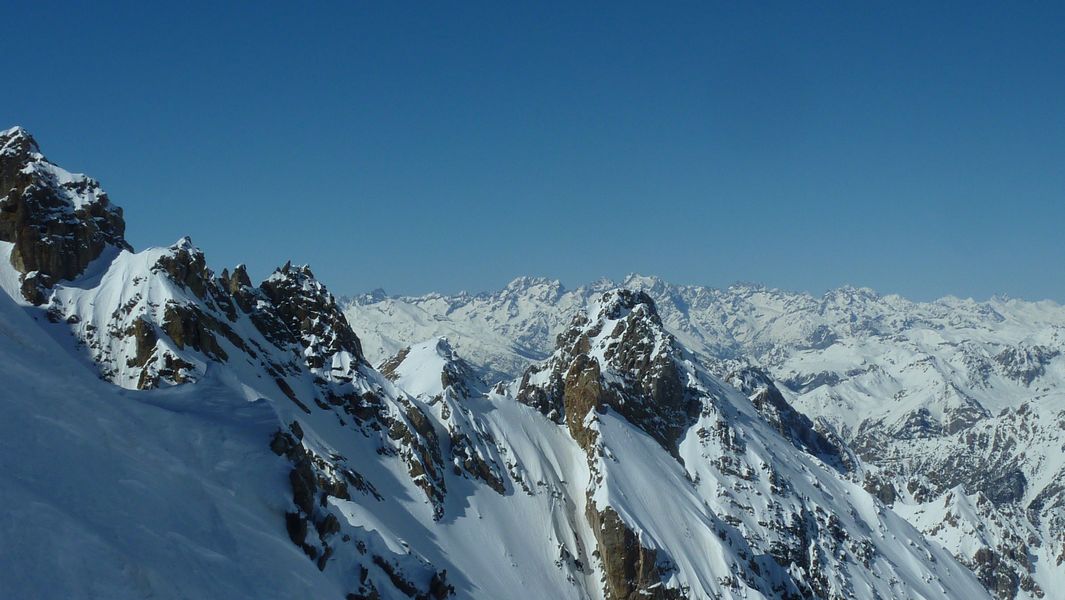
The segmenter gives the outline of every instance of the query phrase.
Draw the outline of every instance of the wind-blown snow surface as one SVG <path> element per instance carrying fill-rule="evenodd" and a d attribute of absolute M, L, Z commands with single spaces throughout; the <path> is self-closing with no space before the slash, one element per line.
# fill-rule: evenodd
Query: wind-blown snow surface
<path fill-rule="evenodd" d="M 217 382 L 208 379 L 193 387 L 130 393 L 105 382 L 55 344 L 31 318 L 5 294 L 0 294 L 0 411 L 0 464 L 2 468 L 0 532 L 0 595 L 6 598 L 210 598 L 343 597 L 341 583 L 323 576 L 290 541 L 277 519 L 287 505 L 286 463 L 270 452 L 265 444 L 278 422 L 269 401 L 248 402 Z"/>

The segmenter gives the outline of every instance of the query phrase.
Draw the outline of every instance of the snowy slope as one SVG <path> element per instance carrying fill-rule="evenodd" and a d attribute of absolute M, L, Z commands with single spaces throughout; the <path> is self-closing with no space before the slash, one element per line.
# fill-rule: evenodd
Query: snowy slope
<path fill-rule="evenodd" d="M 278 422 L 268 401 L 246 402 L 215 381 L 205 381 L 195 387 L 131 394 L 104 382 L 53 342 L 35 322 L 5 294 L 0 294 L 0 371 L 4 384 L 0 396 L 0 468 L 3 474 L 0 500 L 6 508 L 0 522 L 0 589 L 7 598 L 70 598 L 343 597 L 341 583 L 322 576 L 292 543 L 277 522 L 288 504 L 286 463 L 268 450 L 267 443 Z"/>

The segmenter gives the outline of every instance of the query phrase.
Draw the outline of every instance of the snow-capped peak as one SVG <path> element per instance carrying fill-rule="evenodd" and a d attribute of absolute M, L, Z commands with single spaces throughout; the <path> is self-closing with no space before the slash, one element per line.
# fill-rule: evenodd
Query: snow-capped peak
<path fill-rule="evenodd" d="M 37 160 L 43 159 L 36 141 L 33 137 L 27 130 L 20 126 L 14 126 L 0 133 L 0 156 L 9 155 L 28 155 Z"/>
<path fill-rule="evenodd" d="M 513 291 L 523 291 L 531 288 L 540 286 L 554 288 L 561 290 L 563 289 L 560 281 L 556 279 L 551 279 L 543 277 L 521 276 L 509 282 L 505 287 L 506 290 Z"/>
<path fill-rule="evenodd" d="M 631 273 L 625 277 L 619 287 L 648 291 L 660 291 L 665 288 L 669 284 L 659 277 L 652 275 L 644 275 L 636 273 Z"/>
<path fill-rule="evenodd" d="M 170 249 L 177 251 L 184 251 L 202 254 L 202 252 L 193 242 L 190 236 L 183 236 L 176 242 L 170 246 Z"/>

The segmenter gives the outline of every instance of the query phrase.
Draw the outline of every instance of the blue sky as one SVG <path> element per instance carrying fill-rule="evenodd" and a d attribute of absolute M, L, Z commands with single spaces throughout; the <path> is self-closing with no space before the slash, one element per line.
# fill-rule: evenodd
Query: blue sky
<path fill-rule="evenodd" d="M 136 248 L 168 244 L 187 234 L 206 251 L 215 269 L 245 261 L 260 278 L 287 259 L 308 264 L 338 294 L 380 287 L 395 293 L 497 289 L 518 274 L 551 276 L 568 285 L 639 271 L 679 282 L 719 286 L 743 280 L 817 293 L 845 283 L 926 299 L 948 294 L 985 298 L 995 294 L 1065 301 L 1065 9 L 1062 3 L 780 3 L 512 3 L 211 3 L 5 3 L 0 49 L 7 65 L 0 101 L 0 125 L 26 125 L 54 162 L 97 177 L 126 212 L 129 238 Z"/>

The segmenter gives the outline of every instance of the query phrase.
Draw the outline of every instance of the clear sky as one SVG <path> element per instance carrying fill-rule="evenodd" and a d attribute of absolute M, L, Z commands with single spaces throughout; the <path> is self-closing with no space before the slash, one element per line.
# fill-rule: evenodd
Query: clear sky
<path fill-rule="evenodd" d="M 214 269 L 245 261 L 259 278 L 287 259 L 309 264 L 336 294 L 382 287 L 393 293 L 497 289 L 517 275 L 551 276 L 568 285 L 639 271 L 682 283 L 724 286 L 740 280 L 817 293 L 847 283 L 925 300 L 947 294 L 985 298 L 995 294 L 1065 301 L 1065 3 L 710 3 L 432 2 L 246 3 L 4 2 L 0 51 L 5 65 L 0 94 L 0 128 L 19 123 L 33 132 L 52 161 L 97 178 L 126 212 L 130 242 L 137 248 L 170 244 L 186 233 L 205 250 Z"/>

